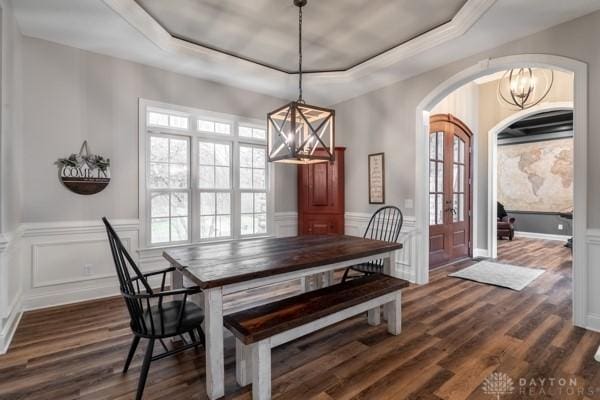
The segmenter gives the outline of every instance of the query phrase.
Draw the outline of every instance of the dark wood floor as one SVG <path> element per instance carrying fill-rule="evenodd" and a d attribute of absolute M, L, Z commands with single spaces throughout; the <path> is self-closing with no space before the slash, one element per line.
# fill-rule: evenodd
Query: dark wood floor
<path fill-rule="evenodd" d="M 469 261 L 434 271 L 429 285 L 405 289 L 403 301 L 403 333 L 396 337 L 387 334 L 385 326 L 371 327 L 366 324 L 366 317 L 357 317 L 275 349 L 273 353 L 273 398 L 282 399 L 495 399 L 480 388 L 484 379 L 494 371 L 506 373 L 515 381 L 515 392 L 500 399 L 556 398 L 600 398 L 600 363 L 593 361 L 593 355 L 600 342 L 600 334 L 571 327 L 571 260 L 569 251 L 556 242 L 520 239 L 513 242 L 501 241 L 499 247 L 502 262 L 546 268 L 546 272 L 522 292 L 447 277 L 448 273 L 473 263 Z M 128 374 L 122 376 L 121 369 L 130 341 L 127 314 L 120 299 L 111 299 L 30 312 L 24 315 L 8 354 L 0 357 L 0 399 L 133 399 L 142 355 L 139 351 Z M 145 399 L 204 399 L 204 355 L 193 351 L 152 363 Z M 518 378 L 557 378 L 576 379 L 576 385 L 586 394 L 561 393 L 555 383 L 553 392 L 548 384 L 535 386 L 533 395 L 520 393 Z M 230 337 L 226 344 L 226 392 L 229 399 L 250 399 L 248 388 L 238 388 L 234 381 L 234 347 Z"/>

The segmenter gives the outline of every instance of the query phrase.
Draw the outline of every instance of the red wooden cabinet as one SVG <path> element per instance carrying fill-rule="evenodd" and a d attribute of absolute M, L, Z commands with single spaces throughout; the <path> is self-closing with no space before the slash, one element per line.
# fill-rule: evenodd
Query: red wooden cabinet
<path fill-rule="evenodd" d="M 335 161 L 315 164 L 302 165 L 298 166 L 298 231 L 299 235 L 314 234 L 344 234 L 345 193 L 344 188 L 344 147 L 335 147 Z"/>

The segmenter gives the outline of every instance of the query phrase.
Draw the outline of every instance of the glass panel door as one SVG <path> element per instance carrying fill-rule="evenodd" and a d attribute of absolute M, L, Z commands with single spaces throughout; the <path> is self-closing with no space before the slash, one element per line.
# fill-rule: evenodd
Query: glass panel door
<path fill-rule="evenodd" d="M 444 132 L 434 132 L 430 134 L 429 150 L 430 158 L 429 175 L 430 217 L 430 225 L 442 225 L 444 222 L 444 140 Z"/>
<path fill-rule="evenodd" d="M 465 153 L 465 142 L 460 138 L 454 135 L 453 142 L 453 190 L 452 217 L 453 222 L 463 222 L 465 219 L 465 200 L 466 186 Z"/>

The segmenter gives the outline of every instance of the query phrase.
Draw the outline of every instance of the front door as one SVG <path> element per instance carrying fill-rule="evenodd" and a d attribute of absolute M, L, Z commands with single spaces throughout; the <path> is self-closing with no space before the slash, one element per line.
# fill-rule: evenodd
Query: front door
<path fill-rule="evenodd" d="M 466 125 L 448 113 L 431 116 L 430 123 L 429 146 L 429 198 L 430 224 L 429 228 L 430 268 L 440 266 L 458 259 L 471 256 L 471 138 L 472 134 Z"/>

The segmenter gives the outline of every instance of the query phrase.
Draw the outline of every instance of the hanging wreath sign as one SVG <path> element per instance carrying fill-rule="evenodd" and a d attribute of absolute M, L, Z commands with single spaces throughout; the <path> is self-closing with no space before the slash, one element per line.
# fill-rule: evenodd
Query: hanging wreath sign
<path fill-rule="evenodd" d="M 99 155 L 91 154 L 88 149 L 87 141 L 84 141 L 80 149 L 79 153 L 72 153 L 69 157 L 58 159 L 57 163 L 59 166 L 59 178 L 66 188 L 75 193 L 83 195 L 89 195 L 101 192 L 110 183 L 110 159 L 106 159 Z"/>

